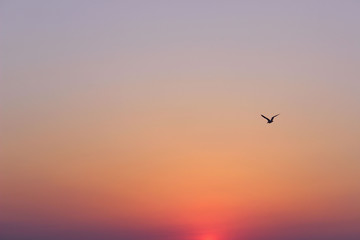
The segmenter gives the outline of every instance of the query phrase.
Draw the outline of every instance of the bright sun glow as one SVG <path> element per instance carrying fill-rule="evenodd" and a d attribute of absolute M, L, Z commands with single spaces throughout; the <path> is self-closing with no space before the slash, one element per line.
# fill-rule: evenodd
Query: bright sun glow
<path fill-rule="evenodd" d="M 213 235 L 210 234 L 202 236 L 201 240 L 218 240 L 218 238 L 217 238 Z"/>

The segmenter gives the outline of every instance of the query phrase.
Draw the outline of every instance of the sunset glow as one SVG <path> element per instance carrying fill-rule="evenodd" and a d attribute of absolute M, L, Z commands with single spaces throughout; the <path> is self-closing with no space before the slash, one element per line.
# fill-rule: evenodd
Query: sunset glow
<path fill-rule="evenodd" d="M 220 239 L 216 238 L 216 236 L 209 234 L 207 235 L 205 235 L 200 238 L 200 240 L 218 240 Z"/>
<path fill-rule="evenodd" d="M 360 27 L 360 1 L 321 0 L 227 1 L 184 0 L 180 1 L 144 0 L 99 1 L 71 0 L 52 1 L 42 0 L 1 0 L 0 8 L 0 240 L 11 240 L 319 240 L 360 240 L 360 234 Z M 270 125 L 262 116 L 278 115 Z"/>

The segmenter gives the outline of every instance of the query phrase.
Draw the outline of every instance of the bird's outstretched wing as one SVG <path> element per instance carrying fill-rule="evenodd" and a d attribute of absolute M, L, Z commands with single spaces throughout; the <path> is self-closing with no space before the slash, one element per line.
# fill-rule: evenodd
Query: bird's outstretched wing
<path fill-rule="evenodd" d="M 269 119 L 263 115 L 261 115 L 262 117 L 269 121 L 271 120 Z"/>
<path fill-rule="evenodd" d="M 273 119 L 279 115 L 281 114 L 278 114 L 274 116 L 271 118 L 271 121 L 273 121 Z"/>

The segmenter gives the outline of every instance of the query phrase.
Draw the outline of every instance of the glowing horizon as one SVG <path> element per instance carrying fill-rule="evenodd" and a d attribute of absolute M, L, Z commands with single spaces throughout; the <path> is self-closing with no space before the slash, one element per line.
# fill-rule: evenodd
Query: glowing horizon
<path fill-rule="evenodd" d="M 359 176 L 360 102 L 359 39 L 360 3 L 348 1 L 255 1 L 226 2 L 206 1 L 121 1 L 117 2 L 75 1 L 8 1 L 0 3 L 0 47 L 2 55 L 0 93 L 0 164 L 0 239 L 29 240 L 97 239 L 114 240 L 309 240 L 354 240 L 360 238 L 359 221 L 360 182 Z M 271 116 L 281 113 L 271 125 L 259 115 Z"/>

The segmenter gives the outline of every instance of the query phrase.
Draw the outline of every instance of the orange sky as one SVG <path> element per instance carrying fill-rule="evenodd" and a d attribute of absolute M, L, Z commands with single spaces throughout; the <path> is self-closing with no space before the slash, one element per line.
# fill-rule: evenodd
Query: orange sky
<path fill-rule="evenodd" d="M 1 176 L 0 223 L 8 239 L 53 239 L 57 236 L 75 240 L 83 230 L 82 239 L 96 239 L 96 234 L 107 232 L 109 239 L 191 239 L 195 240 L 330 239 L 357 239 L 360 211 L 359 151 L 358 144 L 360 135 L 359 80 L 359 40 L 357 3 L 335 1 L 328 4 L 323 1 L 290 3 L 277 2 L 272 6 L 265 2 L 222 3 L 188 2 L 172 4 L 160 1 L 156 4 L 124 2 L 120 3 L 71 2 L 51 3 L 36 0 L 33 4 L 5 1 L 1 12 L 2 32 L 1 36 L 2 62 L 0 100 L 1 114 Z M 259 114 L 270 116 L 280 113 L 273 124 L 269 125 Z"/>

